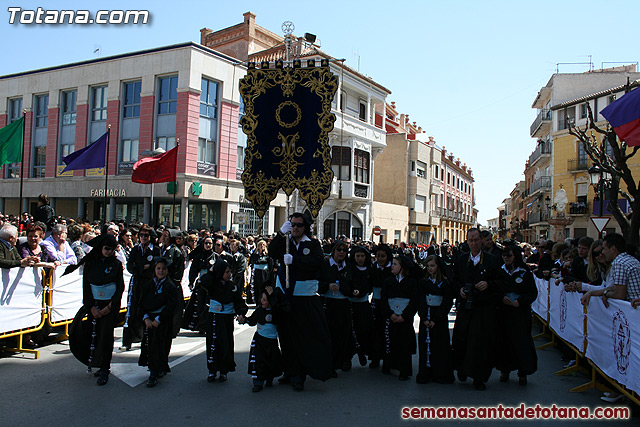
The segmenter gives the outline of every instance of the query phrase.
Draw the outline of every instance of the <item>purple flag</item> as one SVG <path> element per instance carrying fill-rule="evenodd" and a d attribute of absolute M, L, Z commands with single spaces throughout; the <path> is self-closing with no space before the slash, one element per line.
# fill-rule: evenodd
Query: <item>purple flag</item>
<path fill-rule="evenodd" d="M 84 148 L 74 152 L 62 158 L 62 161 L 67 165 L 62 172 L 63 173 L 68 170 L 80 170 L 104 167 L 106 163 L 106 148 L 108 144 L 109 136 L 109 131 L 108 131 L 92 144 Z"/>

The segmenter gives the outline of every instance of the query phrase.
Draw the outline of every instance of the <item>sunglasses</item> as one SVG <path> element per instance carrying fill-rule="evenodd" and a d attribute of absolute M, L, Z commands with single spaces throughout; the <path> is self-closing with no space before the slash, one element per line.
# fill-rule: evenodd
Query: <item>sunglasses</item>
<path fill-rule="evenodd" d="M 291 226 L 294 227 L 298 227 L 303 228 L 305 224 L 304 223 L 292 222 L 291 221 Z"/>

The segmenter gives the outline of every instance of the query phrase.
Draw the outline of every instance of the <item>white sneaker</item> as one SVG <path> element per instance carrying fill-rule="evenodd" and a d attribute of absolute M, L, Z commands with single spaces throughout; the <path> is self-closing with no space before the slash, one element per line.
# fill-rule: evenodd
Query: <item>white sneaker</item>
<path fill-rule="evenodd" d="M 624 397 L 625 396 L 616 392 L 608 392 L 610 393 L 605 393 L 602 397 L 601 395 L 601 400 L 606 401 L 604 402 L 615 403 L 621 401 Z"/>

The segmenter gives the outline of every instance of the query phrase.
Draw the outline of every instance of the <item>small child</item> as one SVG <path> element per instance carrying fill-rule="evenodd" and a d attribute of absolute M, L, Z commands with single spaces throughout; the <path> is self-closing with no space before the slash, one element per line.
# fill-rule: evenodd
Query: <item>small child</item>
<path fill-rule="evenodd" d="M 252 392 L 260 392 L 263 388 L 266 381 L 266 387 L 272 387 L 273 378 L 282 375 L 282 358 L 278 344 L 278 336 L 276 325 L 278 320 L 277 311 L 272 310 L 269 300 L 269 297 L 273 291 L 272 286 L 266 286 L 261 296 L 260 304 L 252 314 L 252 315 L 246 318 L 246 322 L 252 326 L 257 325 L 257 330 L 253 338 L 251 345 L 248 368 L 248 373 L 252 376 L 253 382 Z"/>

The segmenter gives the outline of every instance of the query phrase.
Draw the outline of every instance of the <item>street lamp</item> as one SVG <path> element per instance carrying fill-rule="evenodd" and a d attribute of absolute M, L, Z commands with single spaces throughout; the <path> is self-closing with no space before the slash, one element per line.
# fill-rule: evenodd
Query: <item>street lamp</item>
<path fill-rule="evenodd" d="M 611 174 L 607 171 L 600 167 L 600 166 L 596 164 L 588 169 L 591 184 L 596 192 L 596 194 L 599 194 L 599 215 L 602 216 L 604 215 L 604 193 L 605 187 L 609 186 L 611 179 Z M 603 238 L 602 237 L 602 231 L 599 232 L 599 239 Z"/>

